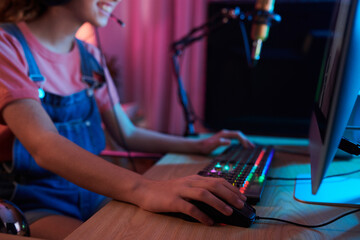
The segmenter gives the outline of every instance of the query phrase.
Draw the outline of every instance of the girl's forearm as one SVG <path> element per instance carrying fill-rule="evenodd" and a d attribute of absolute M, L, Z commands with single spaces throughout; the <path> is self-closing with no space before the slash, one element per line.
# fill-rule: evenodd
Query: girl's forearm
<path fill-rule="evenodd" d="M 50 133 L 47 138 L 43 140 L 42 149 L 37 152 L 35 159 L 40 166 L 55 173 L 80 186 L 94 192 L 119 200 L 133 202 L 135 192 L 145 179 L 142 176 L 136 173 L 120 167 L 84 150 L 68 140 L 55 133 Z"/>

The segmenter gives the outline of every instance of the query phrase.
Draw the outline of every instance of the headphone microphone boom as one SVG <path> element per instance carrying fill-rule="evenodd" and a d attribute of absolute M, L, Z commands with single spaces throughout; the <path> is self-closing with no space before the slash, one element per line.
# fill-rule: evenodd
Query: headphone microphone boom
<path fill-rule="evenodd" d="M 125 23 L 121 20 L 112 14 L 110 14 L 110 17 L 115 21 L 122 27 L 125 27 Z"/>

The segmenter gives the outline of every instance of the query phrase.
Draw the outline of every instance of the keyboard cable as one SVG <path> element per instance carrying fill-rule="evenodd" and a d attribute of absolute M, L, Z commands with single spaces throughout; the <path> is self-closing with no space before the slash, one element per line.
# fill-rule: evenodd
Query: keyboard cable
<path fill-rule="evenodd" d="M 286 223 L 302 227 L 309 228 L 317 228 L 325 226 L 330 224 L 348 215 L 353 214 L 360 211 L 360 209 L 355 209 L 340 215 L 337 217 L 327 222 L 321 224 L 315 225 L 308 225 L 297 223 L 282 219 L 276 218 L 265 217 L 257 216 L 254 218 L 257 220 L 264 220 L 277 221 Z M 302 180 L 311 180 L 311 178 L 293 178 L 273 177 L 269 176 L 268 175 L 267 180 L 283 180 L 287 181 Z M 326 176 L 325 178 L 331 178 L 336 177 L 349 175 L 353 174 L 358 173 L 360 172 L 360 169 L 350 172 L 344 173 Z"/>
<path fill-rule="evenodd" d="M 286 223 L 302 227 L 309 228 L 317 228 L 325 226 L 330 224 L 346 216 L 360 211 L 360 209 L 357 209 L 350 211 L 340 215 L 333 219 L 327 222 L 321 224 L 315 225 L 309 225 L 297 223 L 282 219 L 276 218 L 265 217 L 257 216 L 256 215 L 255 220 L 264 220 L 277 221 Z"/>

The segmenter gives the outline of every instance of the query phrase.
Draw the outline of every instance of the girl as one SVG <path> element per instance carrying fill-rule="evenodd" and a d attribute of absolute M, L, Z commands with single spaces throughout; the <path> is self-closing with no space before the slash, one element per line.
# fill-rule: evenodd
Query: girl
<path fill-rule="evenodd" d="M 162 134 L 134 126 L 121 108 L 110 76 L 106 67 L 99 65 L 101 57 L 99 52 L 95 47 L 76 40 L 74 35 L 83 23 L 88 22 L 99 28 L 106 25 L 110 14 L 120 0 L 2 0 L 0 4 L 0 22 L 7 22 L 0 27 L 0 159 L 2 163 L 0 179 L 0 198 L 9 199 L 23 210 L 30 225 L 32 236 L 49 239 L 54 238 L 63 239 L 110 199 L 129 202 L 149 211 L 160 212 L 181 212 L 189 215 L 210 226 L 213 220 L 187 201 L 193 199 L 205 202 L 228 216 L 233 211 L 219 197 L 241 209 L 246 198 L 234 187 L 222 179 L 205 178 L 198 176 L 192 176 L 166 181 L 155 181 L 144 177 L 136 173 L 111 164 L 97 156 L 106 145 L 101 127 L 102 121 L 108 129 L 119 129 L 123 134 L 114 134 L 115 139 L 121 144 L 126 143 L 130 149 L 139 151 L 192 153 L 207 154 L 220 145 L 230 144 L 230 138 L 238 139 L 245 147 L 253 146 L 241 132 L 229 131 L 222 131 L 209 138 L 200 140 L 190 139 Z M 110 101 L 109 94 L 115 99 L 114 104 Z"/>

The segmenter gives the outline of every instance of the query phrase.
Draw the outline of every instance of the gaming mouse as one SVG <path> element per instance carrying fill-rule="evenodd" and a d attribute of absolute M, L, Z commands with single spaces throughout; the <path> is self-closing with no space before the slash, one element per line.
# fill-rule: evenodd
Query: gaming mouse
<path fill-rule="evenodd" d="M 220 223 L 237 226 L 244 227 L 250 227 L 255 220 L 256 214 L 256 210 L 250 205 L 245 202 L 243 208 L 239 209 L 234 207 L 229 204 L 228 205 L 233 209 L 233 213 L 229 216 L 227 216 L 223 214 L 214 208 L 203 202 L 192 200 L 190 202 L 200 209 L 200 210 L 206 214 L 211 218 L 212 218 L 215 223 Z"/>
<path fill-rule="evenodd" d="M 203 212 L 209 216 L 215 223 L 221 223 L 235 226 L 246 227 L 250 227 L 255 220 L 256 216 L 256 210 L 252 206 L 245 202 L 243 208 L 241 209 L 236 208 L 228 204 L 233 210 L 233 212 L 229 217 L 223 214 L 214 208 L 203 202 L 194 200 L 189 201 L 197 207 Z M 197 220 L 185 214 L 181 213 L 166 213 L 172 216 L 179 217 L 187 221 L 198 222 Z"/>

